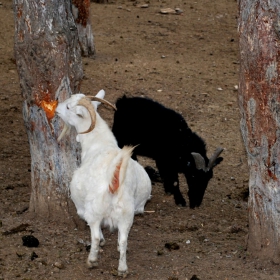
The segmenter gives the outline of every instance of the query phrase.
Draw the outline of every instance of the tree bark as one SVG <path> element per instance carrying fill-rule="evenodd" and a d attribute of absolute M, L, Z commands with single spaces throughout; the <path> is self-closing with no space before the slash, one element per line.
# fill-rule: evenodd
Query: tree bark
<path fill-rule="evenodd" d="M 250 172 L 249 187 L 250 194 L 248 203 L 249 219 L 248 249 L 253 255 L 275 261 L 280 262 L 280 171 L 280 92 L 280 4 L 279 0 L 239 0 L 240 14 L 239 20 L 240 48 L 240 76 L 239 103 L 241 114 L 241 130 L 247 153 Z"/>
<path fill-rule="evenodd" d="M 75 93 L 79 91 L 80 85 L 83 75 L 82 65 L 77 30 L 71 10 L 70 1 L 58 0 L 43 1 L 29 0 L 14 0 L 15 24 L 15 55 L 20 81 L 21 91 L 23 98 L 23 116 L 29 140 L 31 157 L 31 190 L 30 211 L 43 218 L 68 223 L 74 221 L 78 222 L 75 209 L 69 196 L 68 187 L 74 170 L 78 165 L 81 151 L 76 143 L 74 133 L 67 137 L 59 143 L 56 140 L 62 129 L 62 121 L 53 115 L 58 102 L 66 99 L 71 95 L 71 91 Z"/>
<path fill-rule="evenodd" d="M 90 19 L 90 0 L 72 0 L 72 9 L 76 24 L 78 29 L 78 33 L 80 46 L 82 52 L 82 56 L 88 57 L 89 56 L 93 56 L 95 53 L 94 40 Z"/>

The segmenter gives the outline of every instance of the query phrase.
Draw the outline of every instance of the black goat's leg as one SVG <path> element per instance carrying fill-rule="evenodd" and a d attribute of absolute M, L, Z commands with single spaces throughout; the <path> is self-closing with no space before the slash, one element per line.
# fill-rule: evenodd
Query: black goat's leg
<path fill-rule="evenodd" d="M 180 190 L 179 185 L 178 174 L 176 173 L 175 172 L 172 177 L 164 178 L 164 186 L 166 191 L 166 185 L 168 189 L 172 189 L 172 191 L 176 205 L 180 205 L 185 207 L 186 206 L 186 202 L 182 195 L 181 191 Z M 175 174 L 176 174 L 176 178 L 175 175 Z"/>
<path fill-rule="evenodd" d="M 168 194 L 173 194 L 175 201 L 176 205 L 186 206 L 186 202 L 182 195 L 180 190 L 179 188 L 179 184 L 178 173 L 174 169 L 170 168 L 170 165 L 168 166 L 161 162 L 156 161 L 156 164 L 159 171 L 160 175 L 163 180 L 165 192 Z"/>

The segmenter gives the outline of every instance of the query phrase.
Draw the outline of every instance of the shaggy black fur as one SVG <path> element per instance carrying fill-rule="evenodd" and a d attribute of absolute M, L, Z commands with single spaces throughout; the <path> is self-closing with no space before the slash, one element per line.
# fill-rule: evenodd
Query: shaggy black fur
<path fill-rule="evenodd" d="M 195 133 L 191 131 L 183 117 L 178 113 L 165 107 L 157 102 L 147 98 L 136 97 L 130 98 L 124 96 L 118 99 L 116 103 L 117 111 L 115 112 L 112 130 L 121 148 L 125 145 L 138 145 L 134 151 L 133 158 L 137 160 L 136 156 L 141 155 L 154 159 L 164 184 L 165 193 L 173 193 L 176 205 L 186 206 L 186 202 L 181 193 L 179 187 L 178 173 L 182 173 L 185 175 L 188 185 L 189 206 L 192 208 L 200 206 L 207 186 L 209 181 L 213 175 L 213 170 L 211 169 L 207 172 L 197 168 L 191 152 L 199 153 L 204 159 L 207 166 L 209 161 L 206 154 L 206 146 L 204 141 Z M 220 163 L 224 159 L 220 157 L 216 159 L 214 166 Z"/>

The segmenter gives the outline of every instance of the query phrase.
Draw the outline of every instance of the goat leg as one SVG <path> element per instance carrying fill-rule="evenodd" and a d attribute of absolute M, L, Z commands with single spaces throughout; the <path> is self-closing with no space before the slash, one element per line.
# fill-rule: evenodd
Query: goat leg
<path fill-rule="evenodd" d="M 100 223 L 99 221 L 88 225 L 90 226 L 91 236 L 91 247 L 87 262 L 87 266 L 90 268 L 93 268 L 98 266 L 98 256 L 100 240 Z"/>
<path fill-rule="evenodd" d="M 174 191 L 174 193 L 173 193 L 176 205 L 184 207 L 186 206 L 186 202 L 182 195 L 180 190 L 179 188 L 179 184 L 173 189 Z"/>
<path fill-rule="evenodd" d="M 126 259 L 127 244 L 128 236 L 133 220 L 133 217 L 129 217 L 127 220 L 124 216 L 124 218 L 123 222 L 120 223 L 118 227 L 118 235 L 119 233 L 118 240 L 118 249 L 120 253 L 119 263 L 118 270 L 118 275 L 124 277 L 126 277 L 128 270 Z"/>

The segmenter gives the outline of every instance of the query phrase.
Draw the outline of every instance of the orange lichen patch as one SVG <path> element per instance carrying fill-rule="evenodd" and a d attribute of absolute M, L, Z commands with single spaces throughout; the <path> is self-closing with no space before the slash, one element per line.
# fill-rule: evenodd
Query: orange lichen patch
<path fill-rule="evenodd" d="M 51 100 L 50 95 L 49 93 L 43 93 L 44 98 L 42 101 L 40 100 L 38 95 L 35 95 L 35 102 L 37 106 L 42 108 L 45 112 L 48 120 L 49 121 L 53 118 L 55 114 L 55 110 L 58 104 L 58 101 L 56 100 Z"/>
<path fill-rule="evenodd" d="M 109 189 L 110 193 L 114 194 L 118 189 L 119 187 L 119 181 L 120 169 L 122 162 L 122 160 L 116 167 L 112 181 L 110 185 L 109 184 Z"/>
<path fill-rule="evenodd" d="M 90 0 L 72 0 L 72 5 L 74 5 L 78 10 L 78 17 L 75 19 L 76 23 L 82 24 L 85 28 L 86 27 L 89 16 L 90 2 Z"/>
<path fill-rule="evenodd" d="M 55 110 L 58 104 L 58 100 L 57 102 L 56 100 L 47 102 L 48 101 L 43 100 L 41 103 L 41 107 L 45 112 L 48 119 L 49 120 L 53 118 L 55 114 Z"/>

